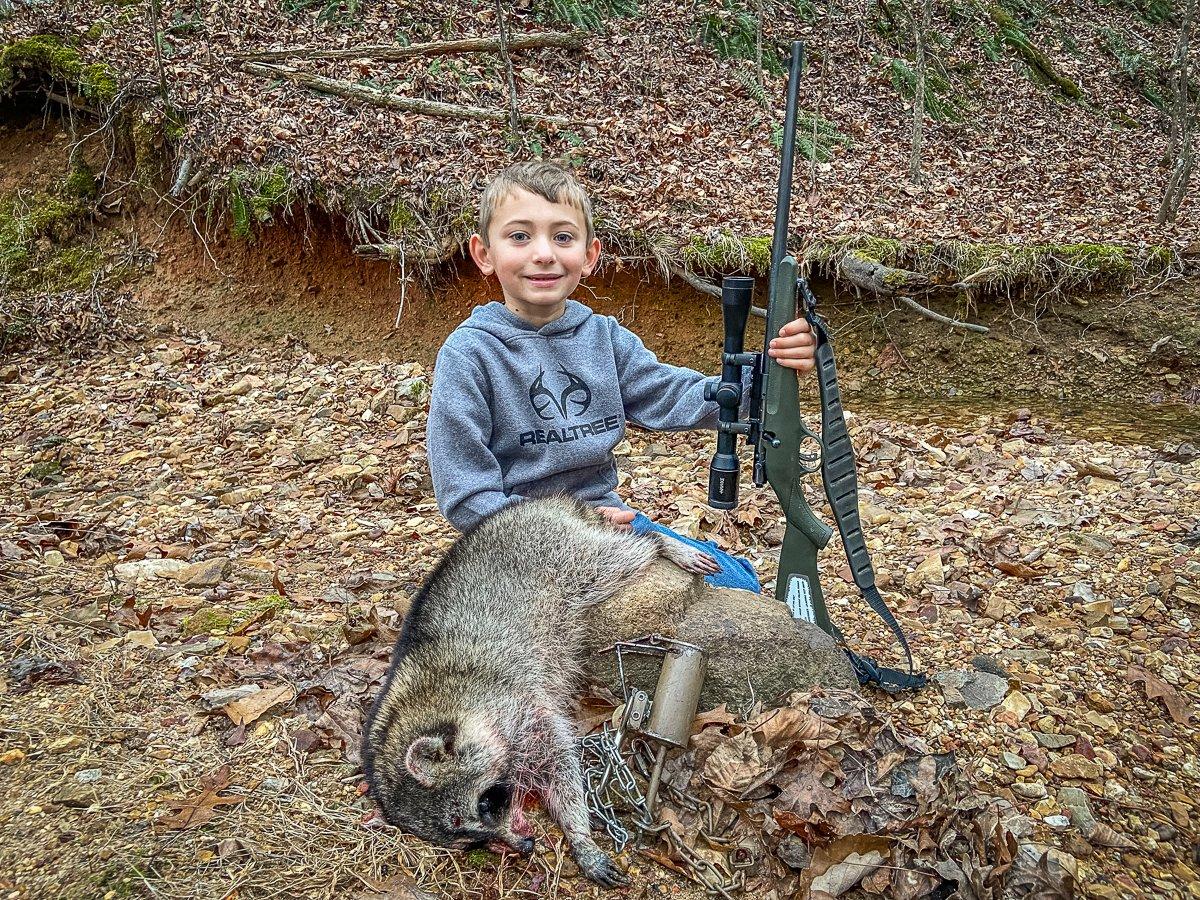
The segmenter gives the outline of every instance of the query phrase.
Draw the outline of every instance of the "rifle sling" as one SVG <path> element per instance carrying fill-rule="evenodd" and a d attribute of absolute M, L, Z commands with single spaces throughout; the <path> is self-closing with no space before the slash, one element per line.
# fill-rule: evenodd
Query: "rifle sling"
<path fill-rule="evenodd" d="M 832 345 L 826 323 L 816 312 L 806 285 L 802 283 L 803 305 L 816 340 L 816 365 L 822 412 L 821 442 L 823 446 L 821 464 L 824 489 L 835 520 L 855 583 L 869 606 L 887 625 L 905 652 L 908 664 L 908 672 L 877 666 L 874 662 L 846 649 L 861 684 L 873 683 L 891 692 L 922 687 L 927 682 L 924 674 L 914 672 L 912 655 L 905 634 L 878 591 L 870 557 L 864 540 L 858 506 L 856 460 L 843 413 Z"/>

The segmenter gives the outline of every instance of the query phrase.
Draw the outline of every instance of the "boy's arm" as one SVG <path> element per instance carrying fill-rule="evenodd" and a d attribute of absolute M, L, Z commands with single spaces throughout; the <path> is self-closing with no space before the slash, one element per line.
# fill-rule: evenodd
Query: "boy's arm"
<path fill-rule="evenodd" d="M 715 429 L 718 421 L 718 405 L 704 398 L 705 384 L 719 382 L 719 377 L 705 375 L 692 369 L 660 362 L 635 334 L 612 320 L 612 339 L 620 388 L 627 419 L 640 427 L 657 430 Z M 749 368 L 743 382 L 743 406 L 748 399 Z"/>
<path fill-rule="evenodd" d="M 488 445 L 493 430 L 489 399 L 484 377 L 469 360 L 449 347 L 443 347 L 436 361 L 427 431 L 428 461 L 437 502 L 443 514 L 458 530 L 464 531 L 485 516 L 521 498 L 504 494 L 501 467 Z"/>

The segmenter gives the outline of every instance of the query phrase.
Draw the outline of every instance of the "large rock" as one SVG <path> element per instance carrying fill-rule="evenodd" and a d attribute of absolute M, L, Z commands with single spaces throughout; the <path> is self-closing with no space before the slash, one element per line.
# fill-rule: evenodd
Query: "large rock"
<path fill-rule="evenodd" d="M 701 710 L 724 704 L 743 705 L 752 697 L 768 702 L 793 690 L 806 690 L 817 686 L 855 690 L 859 684 L 844 652 L 819 627 L 793 619 L 783 603 L 742 590 L 715 588 L 669 563 L 659 561 L 634 588 L 607 604 L 598 605 L 589 612 L 589 655 L 584 663 L 588 675 L 619 694 L 620 683 L 614 654 L 602 652 L 616 641 L 631 641 L 654 633 L 696 645 L 705 650 L 707 674 L 700 700 Z M 624 655 L 626 682 L 653 694 L 660 665 L 658 657 Z"/>

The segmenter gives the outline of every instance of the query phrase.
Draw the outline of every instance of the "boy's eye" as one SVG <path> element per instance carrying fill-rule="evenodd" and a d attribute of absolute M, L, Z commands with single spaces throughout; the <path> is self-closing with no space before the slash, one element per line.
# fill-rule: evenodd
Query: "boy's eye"
<path fill-rule="evenodd" d="M 560 232 L 555 237 L 556 242 L 560 244 L 570 244 L 574 239 L 574 235 L 568 232 Z"/>
<path fill-rule="evenodd" d="M 510 239 L 519 242 L 523 242 L 529 239 L 529 235 L 522 231 L 516 231 L 509 235 Z"/>

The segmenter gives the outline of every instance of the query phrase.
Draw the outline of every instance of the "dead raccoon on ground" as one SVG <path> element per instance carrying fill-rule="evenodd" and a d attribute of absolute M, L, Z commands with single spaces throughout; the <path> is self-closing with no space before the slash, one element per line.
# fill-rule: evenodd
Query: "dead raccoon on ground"
<path fill-rule="evenodd" d="M 592 839 L 570 702 L 579 683 L 585 608 L 616 596 L 661 556 L 698 575 L 718 571 L 714 559 L 682 542 L 655 534 L 638 535 L 611 527 L 597 512 L 572 498 L 524 500 L 496 512 L 460 538 L 418 592 L 398 640 L 387 680 L 367 719 L 362 756 L 370 792 L 389 823 L 435 844 L 461 849 L 502 844 L 528 854 L 533 848 L 531 829 L 521 813 L 525 801 L 536 797 L 562 830 L 574 858 L 586 876 L 605 886 L 623 885 L 628 879 Z"/>

